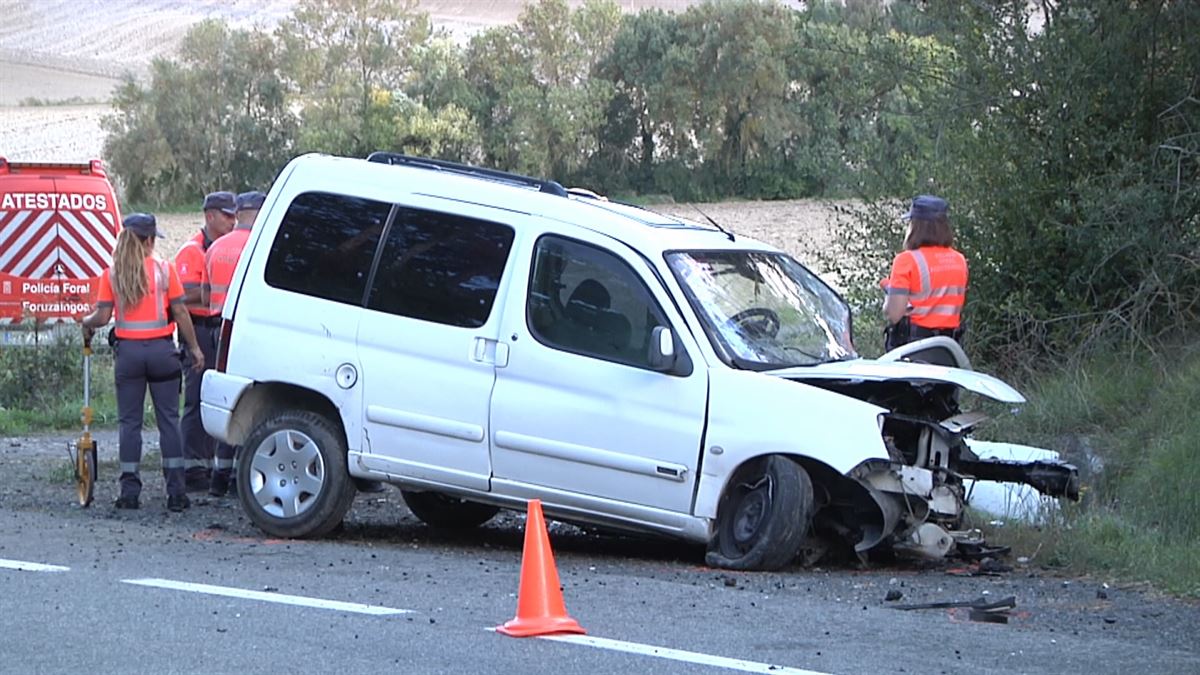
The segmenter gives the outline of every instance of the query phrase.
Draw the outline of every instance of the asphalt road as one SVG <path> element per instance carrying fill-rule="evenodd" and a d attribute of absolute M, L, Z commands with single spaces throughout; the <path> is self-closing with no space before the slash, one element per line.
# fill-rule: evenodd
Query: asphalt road
<path fill-rule="evenodd" d="M 398 491 L 359 496 L 343 530 L 325 541 L 268 540 L 244 519 L 235 500 L 200 499 L 187 514 L 166 513 L 160 480 L 148 474 L 141 511 L 115 511 L 108 505 L 115 493 L 111 468 L 93 509 L 78 509 L 59 469 L 65 438 L 0 439 L 0 649 L 0 671 L 28 673 L 133 672 L 390 672 L 603 673 L 800 672 L 1035 673 L 1200 672 L 1200 607 L 1137 589 L 1105 586 L 1095 580 L 1063 578 L 1021 567 L 1002 576 L 953 576 L 948 567 L 905 564 L 869 570 L 845 568 L 733 574 L 703 567 L 702 550 L 669 542 L 600 536 L 552 523 L 551 536 L 568 611 L 588 631 L 587 637 L 517 639 L 490 631 L 515 615 L 524 518 L 507 514 L 478 531 L 456 534 L 431 531 L 408 514 Z M 895 610 L 899 603 L 1011 597 L 1018 602 L 1006 625 L 971 621 L 965 609 Z M 102 460 L 109 459 L 110 440 L 101 435 Z M 903 594 L 897 603 L 883 600 L 889 589 Z"/>

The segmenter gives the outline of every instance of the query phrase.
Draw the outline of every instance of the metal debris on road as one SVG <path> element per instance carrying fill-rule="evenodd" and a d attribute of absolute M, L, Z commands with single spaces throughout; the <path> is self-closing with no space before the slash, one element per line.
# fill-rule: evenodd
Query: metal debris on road
<path fill-rule="evenodd" d="M 968 601 L 944 601 L 895 605 L 894 609 L 907 611 L 911 610 L 934 609 L 965 608 L 986 612 L 1002 611 L 1015 608 L 1016 604 L 1015 596 L 1008 596 L 1000 600 L 991 602 L 984 597 Z"/>

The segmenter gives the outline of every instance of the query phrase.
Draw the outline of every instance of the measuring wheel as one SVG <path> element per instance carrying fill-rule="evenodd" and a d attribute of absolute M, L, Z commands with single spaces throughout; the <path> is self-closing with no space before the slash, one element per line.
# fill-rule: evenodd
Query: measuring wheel
<path fill-rule="evenodd" d="M 94 501 L 94 490 L 97 473 L 97 448 L 93 441 L 89 447 L 78 446 L 75 453 L 75 471 L 78 502 L 81 507 L 87 507 Z"/>

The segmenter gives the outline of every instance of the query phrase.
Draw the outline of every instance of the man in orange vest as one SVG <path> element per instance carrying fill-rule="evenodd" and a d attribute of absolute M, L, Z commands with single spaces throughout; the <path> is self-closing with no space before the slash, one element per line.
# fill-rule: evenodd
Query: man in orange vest
<path fill-rule="evenodd" d="M 184 289 L 184 302 L 190 316 L 207 365 L 215 363 L 216 344 L 219 337 L 220 316 L 209 308 L 203 299 L 203 288 L 206 281 L 205 254 L 214 241 L 232 230 L 235 220 L 236 205 L 233 193 L 220 191 L 208 194 L 203 201 L 204 226 L 198 233 L 182 245 L 175 257 L 175 265 Z M 184 407 L 181 423 L 186 484 L 189 492 L 209 490 L 211 469 L 216 443 L 204 430 L 200 414 L 200 390 L 203 372 L 189 368 L 186 373 L 184 391 Z"/>
<path fill-rule="evenodd" d="M 895 257 L 889 277 L 880 282 L 886 295 L 884 310 L 888 326 L 885 330 L 885 349 L 890 350 L 911 341 L 942 334 L 960 341 L 962 333 L 961 313 L 965 302 L 968 278 L 968 268 L 964 256 L 953 248 L 954 234 L 948 219 L 948 204 L 938 196 L 922 195 L 913 199 L 909 212 L 904 216 L 909 222 L 904 243 L 904 250 Z"/>
<path fill-rule="evenodd" d="M 252 191 L 239 194 L 236 199 L 236 223 L 234 229 L 211 244 L 206 253 L 206 285 L 208 308 L 212 315 L 219 318 L 240 256 L 265 197 L 262 192 Z M 211 479 L 209 494 L 216 497 L 223 497 L 229 492 L 234 464 L 234 447 L 221 443 L 216 446 L 214 468 Z"/>

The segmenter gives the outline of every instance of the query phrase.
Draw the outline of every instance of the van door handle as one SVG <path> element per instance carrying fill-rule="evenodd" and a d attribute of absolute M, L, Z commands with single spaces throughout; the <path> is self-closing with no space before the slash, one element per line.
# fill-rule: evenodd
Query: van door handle
<path fill-rule="evenodd" d="M 508 363 L 509 350 L 508 345 L 491 339 L 480 337 L 475 337 L 473 346 L 472 360 L 479 363 L 489 364 L 498 367 L 505 367 Z"/>

